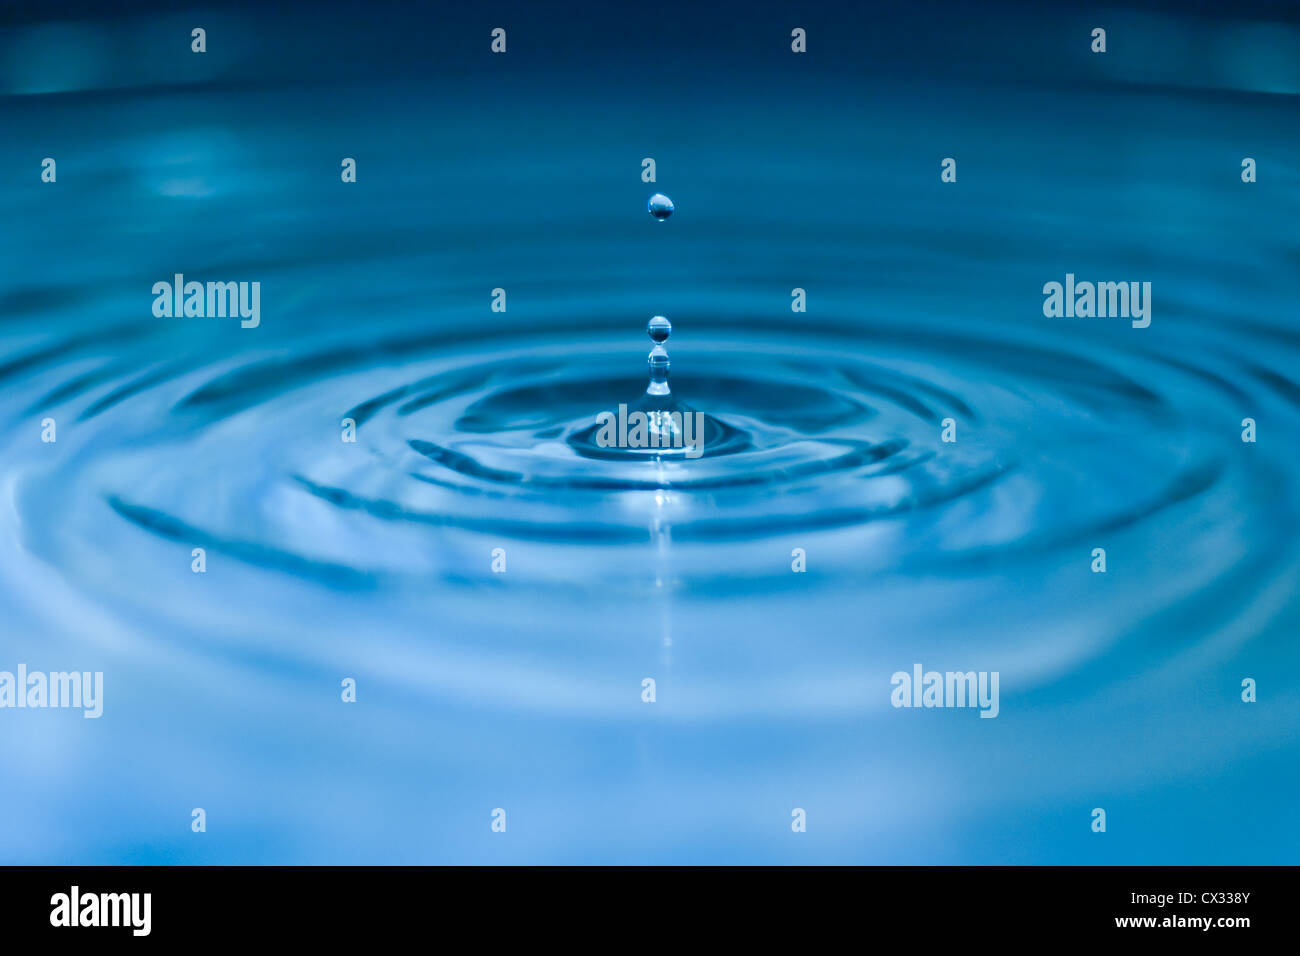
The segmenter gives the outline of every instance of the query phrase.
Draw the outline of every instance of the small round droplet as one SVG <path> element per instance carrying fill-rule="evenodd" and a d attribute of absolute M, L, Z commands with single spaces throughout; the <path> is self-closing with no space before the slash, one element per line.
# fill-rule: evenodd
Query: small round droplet
<path fill-rule="evenodd" d="M 660 316 L 655 316 L 647 323 L 647 332 L 649 336 L 655 343 L 660 344 L 664 342 L 669 338 L 672 328 L 670 321 L 666 317 Z"/>
<path fill-rule="evenodd" d="M 671 199 L 665 195 L 660 193 L 656 193 L 650 197 L 647 204 L 647 208 L 650 214 L 660 221 L 664 221 L 672 215 L 675 208 Z"/>
<path fill-rule="evenodd" d="M 655 344 L 648 355 L 648 363 L 650 380 L 647 389 L 647 395 L 664 396 L 670 394 L 668 379 L 670 364 L 669 356 L 664 346 L 671 332 L 671 324 L 665 316 L 654 316 L 647 324 L 647 333 Z"/>

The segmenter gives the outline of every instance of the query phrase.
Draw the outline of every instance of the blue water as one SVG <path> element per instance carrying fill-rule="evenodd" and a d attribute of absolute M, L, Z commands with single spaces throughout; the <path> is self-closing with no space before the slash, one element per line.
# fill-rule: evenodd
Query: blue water
<path fill-rule="evenodd" d="M 14 15 L 0 42 L 0 221 L 0 669 L 103 671 L 105 713 L 0 709 L 0 861 L 28 863 L 536 862 L 1283 863 L 1300 851 L 1300 598 L 1296 269 L 1300 259 L 1300 29 L 1281 6 L 1226 13 L 918 4 L 882 12 L 831 6 L 801 16 L 767 6 L 694 13 L 510 6 L 484 14 L 336 4 L 309 19 L 247 5 L 179 15 L 141 4 L 111 18 L 90 8 Z M 716 422 L 703 458 L 595 453 L 586 438 L 597 414 L 645 393 L 648 318 L 671 319 L 672 396 Z M 1000 672 L 1000 714 L 891 707 L 891 674 L 913 666 Z M 1044 282 L 1151 281 L 1152 322 L 1043 316 Z M 260 281 L 261 321 L 153 316 L 154 282 Z M 647 197 L 662 189 L 676 205 L 668 221 L 646 215 Z M 498 19 L 511 37 L 505 57 L 487 52 Z M 188 51 L 194 25 L 207 26 L 209 53 Z M 808 29 L 809 53 L 788 52 L 794 25 Z M 1109 28 L 1107 54 L 1087 50 L 1095 25 Z M 357 183 L 340 182 L 341 158 L 357 158 Z M 1244 156 L 1258 161 L 1258 183 L 1240 181 Z M 40 182 L 43 157 L 57 159 L 57 183 Z M 939 181 L 946 156 L 958 159 L 957 183 Z"/>

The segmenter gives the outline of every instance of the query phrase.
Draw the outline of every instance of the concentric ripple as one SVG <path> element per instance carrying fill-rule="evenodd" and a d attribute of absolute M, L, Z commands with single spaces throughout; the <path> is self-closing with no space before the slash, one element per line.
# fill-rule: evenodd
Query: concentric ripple
<path fill-rule="evenodd" d="M 318 351 L 147 381 L 137 388 L 167 403 L 185 431 L 156 438 L 147 453 L 106 450 L 102 494 L 118 514 L 169 539 L 194 540 L 262 565 L 334 578 L 437 571 L 437 562 L 395 567 L 388 540 L 424 528 L 506 544 L 513 540 L 594 546 L 586 561 L 601 566 L 600 546 L 673 541 L 678 572 L 694 572 L 692 545 L 738 545 L 727 567 L 747 567 L 762 548 L 738 546 L 780 537 L 841 533 L 823 547 L 853 549 L 885 533 L 888 548 L 842 566 L 851 575 L 866 562 L 912 571 L 1014 558 L 1102 535 L 1214 488 L 1236 434 L 1220 421 L 1221 441 L 1188 441 L 1199 422 L 1170 398 L 1206 373 L 1100 351 L 1097 359 L 1039 344 L 948 336 L 941 355 L 918 337 L 886 326 L 850 336 L 830 328 L 791 335 L 774 351 L 763 339 L 699 324 L 678 347 L 674 393 L 706 415 L 702 458 L 597 448 L 591 437 L 598 412 L 634 402 L 643 386 L 634 338 L 594 337 L 556 347 L 527 336 L 461 340 L 454 349 L 419 349 L 394 339 L 380 349 L 406 358 L 395 367 Z M 635 572 L 639 553 L 659 564 L 663 555 L 654 548 L 622 556 L 623 568 Z M 216 485 L 222 495 L 197 498 L 191 489 Z"/>

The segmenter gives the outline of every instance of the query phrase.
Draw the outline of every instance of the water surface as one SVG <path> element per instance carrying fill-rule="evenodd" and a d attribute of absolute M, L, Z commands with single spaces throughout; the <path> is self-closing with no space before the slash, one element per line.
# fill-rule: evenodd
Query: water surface
<path fill-rule="evenodd" d="M 1296 50 L 1294 26 L 1245 42 L 1248 26 L 1115 13 L 1109 61 L 1050 50 L 1086 16 L 992 11 L 990 50 L 953 59 L 961 24 L 920 36 L 897 11 L 906 57 L 854 15 L 811 21 L 811 66 L 785 52 L 786 15 L 760 7 L 707 56 L 688 31 L 667 61 L 608 11 L 576 31 L 517 10 L 506 64 L 448 43 L 442 62 L 385 13 L 296 27 L 288 49 L 264 47 L 289 25 L 257 7 L 209 17 L 212 53 L 131 60 L 122 26 L 93 20 L 20 26 L 29 45 L 8 47 L 0 248 L 0 668 L 103 670 L 106 713 L 0 712 L 0 856 L 14 862 L 1293 862 L 1297 777 L 1300 352 L 1294 293 L 1299 156 L 1293 60 L 1238 52 Z M 726 426 L 700 459 L 591 454 L 583 438 L 598 414 L 645 392 L 648 317 L 671 317 L 672 394 Z M 1001 714 L 892 709 L 889 676 L 913 666 L 1001 672 Z M 1152 323 L 1043 317 L 1041 287 L 1065 277 L 1153 283 Z M 179 272 L 192 279 L 261 282 L 262 322 L 152 316 L 150 286 Z M 1214 71 L 1146 53 L 1218 36 Z M 82 44 L 79 75 L 36 40 Z M 645 202 L 658 189 L 673 197 L 673 218 L 654 222 Z M 134 13 L 159 36 L 185 23 Z M 942 157 L 958 157 L 958 183 L 939 182 Z M 58 158 L 58 183 L 38 181 L 44 155 Z M 340 183 L 341 157 L 358 159 L 358 182 Z M 1245 155 L 1258 159 L 1260 182 L 1240 182 Z M 642 157 L 657 158 L 658 183 L 640 182 Z M 1094 806 L 1110 814 L 1105 836 L 1088 829 Z M 342 678 L 357 679 L 358 703 L 339 702 Z M 208 833 L 190 833 L 191 808 L 207 810 Z M 1259 703 L 1240 702 L 1244 677 L 1259 681 Z M 790 833 L 793 807 L 807 809 L 808 833 Z M 488 829 L 495 807 L 508 810 L 508 833 Z M 1090 572 L 1093 548 L 1107 549 L 1107 574 Z M 807 313 L 791 313 L 791 289 L 807 290 Z M 57 443 L 39 441 L 45 417 L 57 420 Z M 191 573 L 192 549 L 206 549 L 207 573 Z"/>

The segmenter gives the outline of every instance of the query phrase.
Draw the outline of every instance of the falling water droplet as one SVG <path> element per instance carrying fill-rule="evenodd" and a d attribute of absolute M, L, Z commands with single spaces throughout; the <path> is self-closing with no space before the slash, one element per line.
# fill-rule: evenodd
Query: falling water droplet
<path fill-rule="evenodd" d="M 620 405 L 620 422 L 624 409 L 644 416 L 644 425 L 633 426 L 641 430 L 637 445 L 627 443 L 629 435 L 616 442 L 611 431 L 611 413 L 599 414 L 594 422 L 572 432 L 566 441 L 583 457 L 604 460 L 684 462 L 730 455 L 753 447 L 751 434 L 724 421 L 696 410 L 672 393 L 669 386 L 670 358 L 665 346 L 672 330 L 671 322 L 665 316 L 654 316 L 646 323 L 646 331 L 653 343 L 647 359 L 649 381 L 641 397 Z M 638 481 L 652 480 L 641 476 Z"/>
<path fill-rule="evenodd" d="M 665 316 L 655 316 L 647 323 L 647 332 L 652 341 L 661 344 L 667 340 L 671 333 L 672 327 L 670 322 Z"/>
<path fill-rule="evenodd" d="M 655 344 L 648 356 L 649 375 L 650 379 L 647 389 L 647 394 L 660 396 L 669 394 L 668 376 L 670 365 L 668 353 L 663 346 L 671 332 L 671 324 L 668 319 L 662 316 L 655 316 L 647 323 L 647 333 Z"/>
<path fill-rule="evenodd" d="M 667 220 L 673 213 L 675 208 L 671 199 L 662 193 L 656 193 L 650 197 L 647 204 L 647 208 L 651 215 L 660 221 Z"/>

